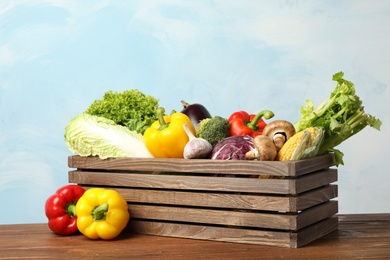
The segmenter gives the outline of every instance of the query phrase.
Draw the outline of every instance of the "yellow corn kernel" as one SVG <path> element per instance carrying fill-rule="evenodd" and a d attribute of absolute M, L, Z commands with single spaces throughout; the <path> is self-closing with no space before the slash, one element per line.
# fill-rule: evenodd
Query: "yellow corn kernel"
<path fill-rule="evenodd" d="M 311 127 L 306 129 L 306 130 L 310 132 L 311 137 L 310 138 L 310 143 L 305 147 L 303 151 L 300 151 L 297 155 L 296 161 L 297 160 L 310 158 L 317 155 L 318 152 L 323 141 L 325 132 L 322 128 Z"/>
<path fill-rule="evenodd" d="M 303 142 L 305 142 L 309 139 L 310 133 L 306 131 L 302 131 L 295 134 L 286 141 L 286 142 L 278 152 L 276 160 L 281 161 L 286 161 L 291 160 L 293 154 L 299 145 L 302 145 Z"/>
<path fill-rule="evenodd" d="M 309 132 L 311 136 L 310 140 L 311 138 L 312 142 L 316 137 L 317 136 L 319 131 L 318 128 L 312 127 L 305 129 L 305 131 L 309 131 Z"/>
<path fill-rule="evenodd" d="M 279 151 L 276 159 L 280 161 L 294 160 L 298 160 L 303 158 L 307 153 L 304 152 L 310 147 L 319 134 L 323 134 L 321 133 L 319 128 L 311 127 L 297 133 L 287 140 L 287 141 Z"/>

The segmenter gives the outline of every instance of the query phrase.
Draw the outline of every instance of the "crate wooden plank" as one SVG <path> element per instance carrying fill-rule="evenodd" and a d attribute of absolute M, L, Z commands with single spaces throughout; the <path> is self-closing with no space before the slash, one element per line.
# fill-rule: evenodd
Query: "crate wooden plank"
<path fill-rule="evenodd" d="M 296 248 L 301 247 L 337 229 L 338 223 L 337 217 L 331 217 L 297 232 L 284 232 L 272 230 L 263 230 L 221 227 L 178 223 L 154 222 L 139 220 L 131 220 L 129 224 L 130 232 L 152 235 L 187 238 L 196 239 L 228 242 L 274 246 L 292 248 Z"/>
<path fill-rule="evenodd" d="M 327 155 L 318 156 L 307 160 L 303 160 L 293 161 L 294 163 L 290 166 L 294 169 L 291 169 L 292 172 L 297 172 L 296 176 L 298 176 L 313 172 L 319 170 L 328 168 L 334 166 L 334 158 L 333 154 L 325 154 Z"/>
<path fill-rule="evenodd" d="M 290 190 L 290 185 L 289 180 L 259 179 L 251 178 L 204 177 L 200 177 L 176 175 L 165 175 L 145 174 L 113 173 L 91 172 L 79 171 L 78 170 L 69 172 L 69 182 L 87 185 L 107 185 L 122 187 L 151 188 L 160 189 L 200 190 L 207 191 L 249 192 L 257 192 L 261 191 L 267 193 L 278 193 L 287 194 Z"/>
<path fill-rule="evenodd" d="M 328 201 L 337 197 L 338 197 L 338 186 L 336 185 L 330 185 L 328 186 L 320 187 L 320 188 L 303 193 L 298 196 L 295 196 L 291 198 L 292 201 L 290 205 L 291 205 L 290 209 L 285 211 L 297 212 L 295 211 L 301 211 L 318 204 Z"/>
<path fill-rule="evenodd" d="M 330 183 L 336 182 L 338 179 L 338 174 L 337 176 L 338 170 L 336 169 L 326 169 L 328 170 L 319 171 L 311 174 L 307 174 L 297 179 L 297 182 L 292 183 L 292 185 L 296 184 L 295 185 L 292 189 L 291 193 L 289 194 L 297 194 L 310 190 L 314 188 L 320 187 Z"/>
<path fill-rule="evenodd" d="M 123 197 L 128 202 L 134 202 L 150 204 L 157 204 L 174 205 L 189 206 L 234 209 L 240 209 L 289 212 L 297 212 L 330 200 L 337 197 L 337 185 L 329 185 L 305 193 L 299 196 L 280 196 L 257 194 L 233 194 L 229 193 L 201 192 L 177 191 L 171 190 L 138 189 L 122 188 L 115 188 Z"/>
<path fill-rule="evenodd" d="M 291 238 L 290 237 L 290 233 L 284 232 L 261 230 L 240 229 L 234 228 L 199 225 L 178 223 L 154 222 L 139 220 L 131 220 L 129 223 L 129 232 L 150 235 L 196 239 L 238 243 L 255 244 L 283 247 L 290 247 Z"/>
<path fill-rule="evenodd" d="M 316 172 L 297 179 L 270 179 L 248 178 L 233 178 L 223 177 L 201 176 L 169 175 L 134 173 L 115 173 L 105 172 L 83 171 L 77 170 L 69 172 L 69 182 L 85 185 L 105 185 L 121 187 L 147 188 L 166 189 L 198 190 L 211 191 L 246 192 L 256 192 L 276 194 L 296 194 L 326 185 L 337 180 L 337 170 L 333 169 L 329 169 Z"/>
<path fill-rule="evenodd" d="M 138 171 L 173 172 L 204 173 L 244 175 L 259 175 L 264 174 L 278 176 L 297 176 L 323 169 L 333 166 L 333 154 L 328 154 L 305 160 L 280 162 L 270 161 L 225 160 L 217 160 L 203 159 L 191 160 L 172 158 L 111 158 L 103 160 L 97 157 L 68 156 L 68 168 L 100 170 L 107 170 L 111 171 L 115 170 Z"/>
<path fill-rule="evenodd" d="M 196 223 L 233 226 L 250 227 L 273 229 L 288 230 L 295 231 L 305 227 L 336 214 L 338 210 L 338 201 L 331 201 L 326 203 L 321 204 L 301 213 L 295 214 L 265 213 L 261 212 L 237 210 L 221 210 L 200 208 L 150 205 L 129 204 L 129 210 L 132 218 L 150 220 L 159 220 L 179 222 Z"/>
<path fill-rule="evenodd" d="M 327 202 L 305 210 L 298 214 L 295 225 L 295 230 L 298 230 L 313 224 L 325 218 L 331 217 L 332 216 L 338 213 L 338 201 L 330 201 L 328 202 Z"/>
<path fill-rule="evenodd" d="M 326 219 L 310 226 L 303 229 L 298 232 L 294 233 L 292 233 L 291 238 L 291 243 L 290 247 L 294 248 L 298 248 L 308 244 L 309 243 L 333 231 L 337 230 L 338 226 L 338 216 L 336 215 L 328 219 Z"/>

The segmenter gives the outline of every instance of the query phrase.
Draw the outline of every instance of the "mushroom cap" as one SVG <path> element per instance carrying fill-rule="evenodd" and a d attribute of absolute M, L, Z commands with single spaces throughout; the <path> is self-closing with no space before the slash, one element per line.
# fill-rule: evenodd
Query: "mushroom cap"
<path fill-rule="evenodd" d="M 268 136 L 272 138 L 275 134 L 280 132 L 284 132 L 287 138 L 287 139 L 294 135 L 296 132 L 294 125 L 290 122 L 285 120 L 274 120 L 266 125 L 263 130 L 262 134 Z"/>
<path fill-rule="evenodd" d="M 271 138 L 274 142 L 278 150 L 281 149 L 281 148 L 288 139 L 293 136 L 296 132 L 294 125 L 290 122 L 285 120 L 275 120 L 266 125 L 263 130 L 262 134 L 267 136 Z"/>
<path fill-rule="evenodd" d="M 253 143 L 258 152 L 258 158 L 262 161 L 274 161 L 277 155 L 277 149 L 273 141 L 270 137 L 263 135 L 258 135 L 253 139 Z"/>

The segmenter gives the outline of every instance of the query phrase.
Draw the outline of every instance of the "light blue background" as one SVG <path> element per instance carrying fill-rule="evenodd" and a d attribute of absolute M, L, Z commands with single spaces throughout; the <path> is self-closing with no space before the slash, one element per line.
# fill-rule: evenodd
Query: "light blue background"
<path fill-rule="evenodd" d="M 153 1 L 65 1 L 50 0 L 21 1 L 0 1 L 0 224 L 45 222 L 44 205 L 46 198 L 67 182 L 67 157 L 70 153 L 63 140 L 64 129 L 71 118 L 84 111 L 95 99 L 100 99 L 107 90 L 121 91 L 135 88 L 158 98 L 167 111 L 181 109 L 180 100 L 205 105 L 213 115 L 229 116 L 231 112 L 242 109 L 254 113 L 269 108 L 276 113 L 275 119 L 298 120 L 300 106 L 305 104 L 306 99 L 313 99 L 316 105 L 326 99 L 335 85 L 331 78 L 333 74 L 341 70 L 345 72 L 345 78 L 353 81 L 368 113 L 375 115 L 383 121 L 382 132 L 367 128 L 338 147 L 345 153 L 345 166 L 339 166 L 339 197 L 341 213 L 390 212 L 390 194 L 388 116 L 390 72 L 390 1 L 261 1 L 251 0 L 181 1 L 175 0 Z"/>

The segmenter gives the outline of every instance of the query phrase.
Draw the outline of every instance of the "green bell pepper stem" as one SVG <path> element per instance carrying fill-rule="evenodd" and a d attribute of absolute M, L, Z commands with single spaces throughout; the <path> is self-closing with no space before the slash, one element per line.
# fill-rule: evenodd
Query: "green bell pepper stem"
<path fill-rule="evenodd" d="M 169 122 L 168 124 L 164 119 L 165 109 L 163 107 L 159 107 L 157 110 L 157 115 L 160 126 L 159 129 L 160 131 L 168 127 L 169 126 Z"/>
<path fill-rule="evenodd" d="M 272 111 L 268 110 L 264 110 L 255 115 L 256 116 L 246 125 L 250 128 L 255 131 L 257 130 L 257 125 L 259 120 L 263 117 L 266 119 L 269 119 L 273 117 L 274 115 L 274 113 Z"/>
<path fill-rule="evenodd" d="M 94 221 L 101 221 L 105 220 L 106 216 L 106 214 L 108 211 L 109 206 L 107 205 L 109 204 L 105 203 L 103 204 L 98 206 L 94 208 L 91 214 Z"/>
<path fill-rule="evenodd" d="M 65 209 L 67 214 L 68 214 L 70 218 L 72 218 L 76 216 L 76 202 L 71 202 L 67 204 Z"/>

